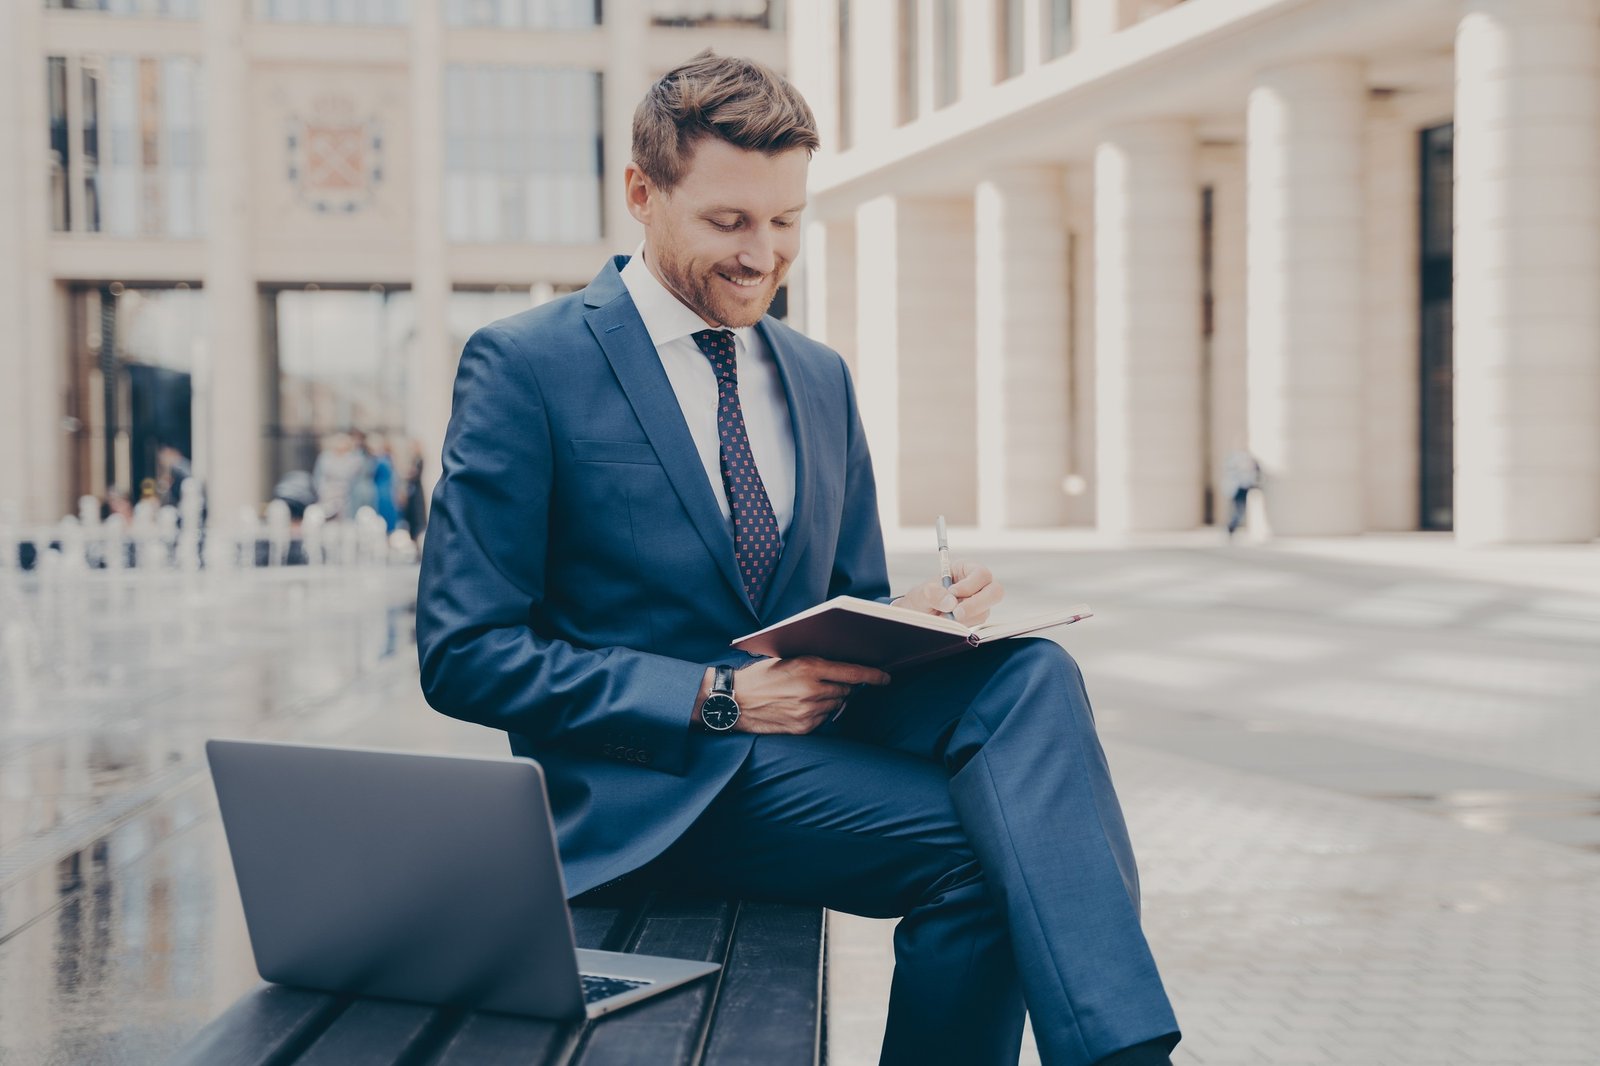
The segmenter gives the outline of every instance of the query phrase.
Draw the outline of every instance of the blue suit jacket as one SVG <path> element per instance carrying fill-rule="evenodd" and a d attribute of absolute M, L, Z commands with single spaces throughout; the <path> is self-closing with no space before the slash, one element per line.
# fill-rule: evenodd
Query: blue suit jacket
<path fill-rule="evenodd" d="M 705 735 L 689 727 L 706 665 L 749 661 L 729 641 L 836 594 L 885 598 L 887 577 L 871 464 L 847 370 L 837 354 L 769 317 L 758 325 L 780 368 L 795 437 L 795 510 L 761 614 L 752 610 L 735 566 L 731 524 L 722 516 L 661 360 L 618 273 L 628 257 L 615 257 L 586 289 L 480 329 L 463 350 L 424 551 L 418 597 L 417 636 L 423 689 L 430 705 L 451 716 L 509 731 L 513 753 L 535 757 L 545 768 L 570 896 L 632 871 L 663 852 L 694 821 L 738 769 L 752 744 L 749 734 Z"/>

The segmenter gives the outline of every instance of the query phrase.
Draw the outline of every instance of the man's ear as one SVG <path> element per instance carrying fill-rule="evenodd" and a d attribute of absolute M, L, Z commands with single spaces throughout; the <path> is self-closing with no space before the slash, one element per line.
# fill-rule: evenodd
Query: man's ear
<path fill-rule="evenodd" d="M 631 216 L 642 225 L 649 226 L 656 200 L 661 194 L 636 163 L 631 161 L 625 166 L 624 173 L 626 206 Z"/>

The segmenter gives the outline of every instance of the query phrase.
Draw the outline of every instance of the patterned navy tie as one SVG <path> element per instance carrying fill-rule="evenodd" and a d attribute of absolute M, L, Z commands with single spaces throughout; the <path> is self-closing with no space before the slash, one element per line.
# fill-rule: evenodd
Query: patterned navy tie
<path fill-rule="evenodd" d="M 776 567 L 782 546 L 772 505 L 754 461 L 738 396 L 735 337 L 731 331 L 707 329 L 694 333 L 692 337 L 711 363 L 718 382 L 718 424 L 720 469 L 733 520 L 735 557 L 751 604 L 759 614 L 767 583 Z"/>

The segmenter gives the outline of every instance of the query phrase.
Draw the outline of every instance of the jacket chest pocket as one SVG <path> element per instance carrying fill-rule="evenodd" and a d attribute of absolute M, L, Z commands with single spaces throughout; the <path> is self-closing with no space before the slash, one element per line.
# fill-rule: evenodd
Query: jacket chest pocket
<path fill-rule="evenodd" d="M 579 463 L 617 464 L 655 466 L 659 468 L 661 462 L 652 446 L 644 442 L 586 439 L 574 439 L 570 441 L 572 458 Z"/>

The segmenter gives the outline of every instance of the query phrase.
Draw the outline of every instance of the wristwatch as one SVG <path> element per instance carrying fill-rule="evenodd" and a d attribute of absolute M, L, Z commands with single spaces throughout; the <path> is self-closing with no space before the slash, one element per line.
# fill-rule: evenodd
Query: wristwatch
<path fill-rule="evenodd" d="M 740 709 L 733 696 L 734 669 L 729 666 L 717 666 L 715 672 L 712 690 L 700 707 L 701 721 L 704 728 L 710 732 L 724 733 L 732 731 L 740 716 Z"/>

